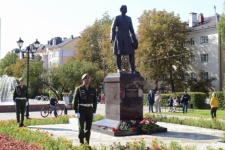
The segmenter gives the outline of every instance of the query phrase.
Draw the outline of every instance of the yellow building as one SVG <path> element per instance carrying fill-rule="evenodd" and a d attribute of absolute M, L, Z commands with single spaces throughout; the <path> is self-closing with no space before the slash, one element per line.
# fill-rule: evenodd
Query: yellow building
<path fill-rule="evenodd" d="M 50 68 L 52 66 L 58 66 L 63 64 L 67 61 L 69 57 L 76 55 L 77 43 L 79 41 L 80 37 L 75 37 L 71 36 L 70 38 L 65 38 L 57 37 L 50 39 L 46 45 L 40 45 L 40 46 L 35 54 L 39 54 L 42 58 L 44 67 L 46 69 Z"/>

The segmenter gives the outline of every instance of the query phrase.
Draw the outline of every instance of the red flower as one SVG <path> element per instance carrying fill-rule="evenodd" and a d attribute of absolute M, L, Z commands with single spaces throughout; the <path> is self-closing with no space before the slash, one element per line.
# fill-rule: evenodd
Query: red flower
<path fill-rule="evenodd" d="M 112 131 L 115 132 L 116 132 L 116 130 L 113 126 Z"/>
<path fill-rule="evenodd" d="M 131 131 L 136 131 L 136 129 L 137 128 L 133 127 L 132 126 Z"/>

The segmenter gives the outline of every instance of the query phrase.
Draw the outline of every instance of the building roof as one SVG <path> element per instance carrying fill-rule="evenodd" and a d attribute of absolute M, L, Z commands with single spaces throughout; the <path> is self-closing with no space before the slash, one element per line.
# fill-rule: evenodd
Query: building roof
<path fill-rule="evenodd" d="M 204 29 L 216 28 L 216 26 L 219 21 L 219 19 L 220 15 L 216 13 L 215 16 L 205 17 L 203 22 L 198 22 L 195 26 L 191 27 L 189 27 L 189 22 L 186 22 L 186 27 L 189 32 L 193 31 L 206 30 Z"/>
<path fill-rule="evenodd" d="M 50 45 L 49 43 L 45 45 L 41 44 L 38 49 L 37 51 L 41 51 L 45 48 L 53 49 L 62 47 L 63 46 L 69 43 L 74 40 L 80 39 L 82 37 L 79 36 L 74 38 L 73 36 L 69 37 L 71 38 L 65 39 L 61 42 L 55 45 Z"/>

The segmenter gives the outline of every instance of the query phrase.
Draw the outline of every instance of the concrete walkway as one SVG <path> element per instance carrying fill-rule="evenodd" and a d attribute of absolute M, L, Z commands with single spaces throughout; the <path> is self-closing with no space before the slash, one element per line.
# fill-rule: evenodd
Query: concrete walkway
<path fill-rule="evenodd" d="M 166 144 L 168 144 L 172 141 L 176 141 L 183 146 L 191 145 L 195 145 L 197 150 L 206 150 L 210 146 L 215 149 L 221 148 L 225 148 L 225 143 L 220 142 L 222 136 L 224 132 L 222 131 L 189 126 L 173 124 L 168 123 L 158 122 L 157 124 L 168 129 L 168 132 L 149 135 L 128 136 L 122 137 L 115 137 L 92 131 L 91 136 L 90 145 L 98 148 L 102 147 L 99 145 L 101 144 L 109 146 L 114 142 L 121 142 L 123 145 L 127 142 L 131 142 L 135 140 L 139 140 L 144 139 L 148 145 L 152 140 L 156 138 L 162 141 Z M 72 140 L 74 145 L 79 145 L 77 120 L 77 118 L 70 119 L 70 124 L 45 125 L 35 126 L 30 126 L 27 128 L 35 129 L 39 128 L 42 130 L 47 131 L 55 135 L 53 137 L 62 137 L 67 139 Z M 0 119 L 2 120 L 15 119 L 15 113 L 0 113 Z M 97 114 L 105 115 L 105 104 L 98 104 Z M 39 112 L 30 112 L 30 118 L 42 118 Z M 70 115 L 74 115 L 74 111 L 72 109 L 67 113 Z M 144 109 L 144 113 L 148 112 L 148 108 L 146 106 Z"/>

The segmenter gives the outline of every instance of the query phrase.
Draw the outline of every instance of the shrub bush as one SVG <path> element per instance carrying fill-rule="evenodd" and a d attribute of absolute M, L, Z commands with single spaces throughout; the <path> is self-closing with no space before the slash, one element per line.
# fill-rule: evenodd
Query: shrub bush
<path fill-rule="evenodd" d="M 206 106 L 205 105 L 206 94 L 201 92 L 188 92 L 189 96 L 190 94 L 191 99 L 191 103 L 192 103 L 194 108 L 201 109 L 202 109 Z M 177 97 L 177 95 L 180 99 L 182 97 L 183 93 L 184 92 L 175 92 L 172 94 L 161 94 L 162 102 L 161 101 L 161 106 L 167 106 L 169 97 L 171 96 L 173 97 Z M 147 98 L 148 94 L 144 94 L 143 99 L 143 105 L 147 106 L 148 104 L 148 100 Z M 224 103 L 220 104 L 222 105 L 223 104 L 224 106 Z"/>

